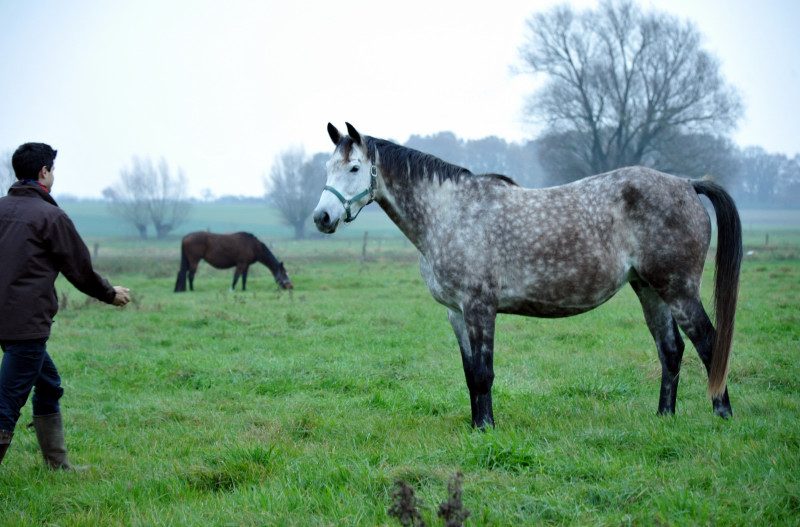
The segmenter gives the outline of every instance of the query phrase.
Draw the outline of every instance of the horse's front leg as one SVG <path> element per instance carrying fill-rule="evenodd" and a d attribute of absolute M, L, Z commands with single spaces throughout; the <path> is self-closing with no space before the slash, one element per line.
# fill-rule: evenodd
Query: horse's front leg
<path fill-rule="evenodd" d="M 244 265 L 240 264 L 236 266 L 234 276 L 233 282 L 230 290 L 234 292 L 237 281 L 241 275 L 242 281 L 242 290 L 245 291 L 246 286 L 246 282 L 247 272 L 249 265 Z"/>
<path fill-rule="evenodd" d="M 464 313 L 448 309 L 448 316 L 459 344 L 465 376 L 470 395 L 473 427 L 483 429 L 487 426 L 494 426 L 491 390 L 494 378 L 493 365 L 493 351 L 496 310 L 487 305 L 474 305 L 466 308 Z"/>

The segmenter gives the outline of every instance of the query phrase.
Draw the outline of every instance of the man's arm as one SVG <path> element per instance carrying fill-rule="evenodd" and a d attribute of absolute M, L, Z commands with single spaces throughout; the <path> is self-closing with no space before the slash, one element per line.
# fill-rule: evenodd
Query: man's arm
<path fill-rule="evenodd" d="M 51 223 L 48 238 L 51 245 L 50 250 L 57 263 L 59 271 L 81 292 L 107 303 L 117 305 L 123 305 L 130 300 L 126 289 L 119 286 L 119 290 L 94 271 L 89 251 L 67 214 L 63 214 Z"/>

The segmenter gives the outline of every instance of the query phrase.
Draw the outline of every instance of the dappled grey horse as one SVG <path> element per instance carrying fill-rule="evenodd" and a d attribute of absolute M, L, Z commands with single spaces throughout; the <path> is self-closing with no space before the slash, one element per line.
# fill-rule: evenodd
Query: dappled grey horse
<path fill-rule="evenodd" d="M 419 251 L 421 273 L 433 297 L 445 306 L 459 345 L 471 403 L 473 427 L 494 425 L 492 402 L 494 330 L 498 312 L 540 317 L 564 317 L 586 312 L 604 303 L 629 282 L 642 304 L 647 325 L 655 341 L 662 369 L 659 413 L 673 415 L 684 345 L 678 327 L 690 338 L 708 372 L 708 390 L 715 414 L 728 418 L 732 413 L 726 385 L 742 255 L 741 224 L 732 198 L 716 183 L 679 178 L 642 167 L 625 168 L 553 188 L 525 189 L 501 174 L 477 175 L 430 155 L 358 133 L 348 122 L 345 136 L 329 123 L 328 132 L 336 148 L 327 165 L 328 179 L 313 216 L 319 231 L 332 234 L 342 222 L 352 222 L 367 203 L 376 201 Z M 711 236 L 711 222 L 698 194 L 707 196 L 715 209 L 718 231 L 714 293 L 716 330 L 700 301 L 700 283 Z"/>

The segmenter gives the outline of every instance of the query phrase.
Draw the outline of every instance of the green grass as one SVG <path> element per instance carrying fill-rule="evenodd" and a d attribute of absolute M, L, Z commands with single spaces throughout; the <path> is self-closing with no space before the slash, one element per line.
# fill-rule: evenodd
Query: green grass
<path fill-rule="evenodd" d="M 135 301 L 122 311 L 87 300 L 62 280 L 58 283 L 63 305 L 48 346 L 66 384 L 63 409 L 72 462 L 91 465 L 84 473 L 51 473 L 44 468 L 29 422 L 31 405 L 26 406 L 13 443 L 0 469 L 0 525 L 400 525 L 387 515 L 395 480 L 407 481 L 427 506 L 422 512 L 429 525 L 440 525 L 435 513 L 454 474 L 463 473 L 463 502 L 471 514 L 465 525 L 800 525 L 800 360 L 800 261 L 752 256 L 744 264 L 734 352 L 729 380 L 735 418 L 724 422 L 712 414 L 703 369 L 692 348 L 686 349 L 676 417 L 656 417 L 660 368 L 635 295 L 627 287 L 603 307 L 575 318 L 546 320 L 507 316 L 498 317 L 494 393 L 496 428 L 483 434 L 470 429 L 469 403 L 458 351 L 443 308 L 432 300 L 420 278 L 413 249 L 400 239 L 369 234 L 368 261 L 361 264 L 361 237 L 298 242 L 275 240 L 297 289 L 278 292 L 267 269 L 253 266 L 246 293 L 228 291 L 233 273 L 200 266 L 193 293 L 172 294 L 177 264 L 177 245 L 103 239 L 96 266 L 114 282 L 133 288 Z M 712 281 L 709 267 L 704 285 L 707 300 Z"/>

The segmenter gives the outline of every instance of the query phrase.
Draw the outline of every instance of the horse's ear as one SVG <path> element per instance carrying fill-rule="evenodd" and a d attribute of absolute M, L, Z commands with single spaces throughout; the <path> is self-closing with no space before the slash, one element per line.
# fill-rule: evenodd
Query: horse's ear
<path fill-rule="evenodd" d="M 334 144 L 334 145 L 338 145 L 342 138 L 341 134 L 336 127 L 329 122 L 327 126 L 328 133 L 330 137 Z"/>
<path fill-rule="evenodd" d="M 362 143 L 360 134 L 359 133 L 350 123 L 346 123 L 347 131 L 348 129 L 348 134 L 355 143 L 360 144 Z"/>

